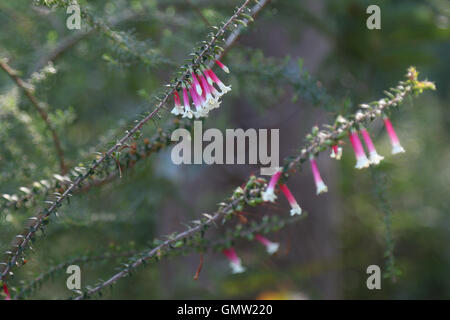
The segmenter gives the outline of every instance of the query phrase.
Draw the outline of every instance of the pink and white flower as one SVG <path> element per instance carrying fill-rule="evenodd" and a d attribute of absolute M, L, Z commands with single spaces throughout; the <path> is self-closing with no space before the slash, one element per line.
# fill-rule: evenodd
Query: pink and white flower
<path fill-rule="evenodd" d="M 296 215 L 301 215 L 302 211 L 296 200 L 290 191 L 288 187 L 284 184 L 280 184 L 280 188 L 282 192 L 283 192 L 291 207 L 291 208 L 290 212 L 291 216 Z"/>
<path fill-rule="evenodd" d="M 331 158 L 335 158 L 336 160 L 340 160 L 342 155 L 342 147 L 341 147 L 337 145 L 333 145 L 332 147 L 332 151 L 330 155 Z"/>
<path fill-rule="evenodd" d="M 369 151 L 369 155 L 370 163 L 374 165 L 378 165 L 384 158 L 385 157 L 380 156 L 377 152 L 370 136 L 368 132 L 365 128 L 361 128 L 361 130 L 360 130 L 366 145 Z"/>
<path fill-rule="evenodd" d="M 357 162 L 355 166 L 355 168 L 359 169 L 366 168 L 370 165 L 370 162 L 367 157 L 364 150 L 361 142 L 358 135 L 357 131 L 353 129 L 351 129 L 349 133 L 349 138 L 355 153 L 355 155 Z"/>
<path fill-rule="evenodd" d="M 318 168 L 317 163 L 313 155 L 311 155 L 310 158 L 311 167 L 315 183 L 316 187 L 316 194 L 318 195 L 322 193 L 327 192 L 328 190 L 327 186 L 325 185 L 322 179 Z"/>
<path fill-rule="evenodd" d="M 190 107 L 190 105 L 189 96 L 186 88 L 183 84 L 183 95 L 184 111 L 183 118 L 186 117 L 190 119 L 192 119 L 193 115 L 193 113 Z"/>
<path fill-rule="evenodd" d="M 205 94 L 205 102 L 204 109 L 208 111 L 219 107 L 220 103 L 219 103 L 217 98 L 213 97 L 211 93 L 210 85 L 209 84 L 203 75 L 204 74 L 199 74 L 198 77 L 200 80 L 203 90 Z"/>
<path fill-rule="evenodd" d="M 266 190 L 262 193 L 262 197 L 263 201 L 267 201 L 274 202 L 277 198 L 277 197 L 274 192 L 275 190 L 276 185 L 281 176 L 282 172 L 281 168 L 278 168 L 276 172 L 273 174 Z"/>
<path fill-rule="evenodd" d="M 189 92 L 191 96 L 195 106 L 195 110 L 196 109 L 193 113 L 197 119 L 205 115 L 205 110 L 204 112 L 201 100 L 201 96 L 198 95 L 195 89 L 192 86 L 189 88 Z"/>
<path fill-rule="evenodd" d="M 231 86 L 227 86 L 223 84 L 223 83 L 215 74 L 211 69 L 207 70 L 206 71 L 213 82 L 214 83 L 216 83 L 219 87 L 221 91 L 220 92 L 220 96 L 222 96 L 223 95 L 229 91 L 231 91 Z"/>
<path fill-rule="evenodd" d="M 184 110 L 182 106 L 181 105 L 180 99 L 177 91 L 175 91 L 174 94 L 175 107 L 172 109 L 171 113 L 175 115 L 178 115 L 183 114 Z"/>
<path fill-rule="evenodd" d="M 261 235 L 257 234 L 256 236 L 255 234 L 255 239 L 265 246 L 266 248 L 267 253 L 271 255 L 277 252 L 279 248 L 279 243 L 276 243 L 269 240 Z"/>
<path fill-rule="evenodd" d="M 223 250 L 223 254 L 228 258 L 230 267 L 231 267 L 233 273 L 235 274 L 245 272 L 246 269 L 242 266 L 241 260 L 237 255 L 234 249 L 234 248 L 231 247 L 231 248 Z"/>
<path fill-rule="evenodd" d="M 224 72 L 228 73 L 230 72 L 228 67 L 226 66 L 218 60 L 215 61 L 215 62 Z"/>
<path fill-rule="evenodd" d="M 194 86 L 196 91 L 199 96 L 201 96 L 203 92 L 202 89 L 202 88 L 194 72 L 191 72 L 191 74 L 193 82 L 193 86 Z"/>
<path fill-rule="evenodd" d="M 392 147 L 392 154 L 402 153 L 405 152 L 404 148 L 402 147 L 394 129 L 390 120 L 388 117 L 384 116 L 383 118 L 388 135 L 389 135 Z"/>

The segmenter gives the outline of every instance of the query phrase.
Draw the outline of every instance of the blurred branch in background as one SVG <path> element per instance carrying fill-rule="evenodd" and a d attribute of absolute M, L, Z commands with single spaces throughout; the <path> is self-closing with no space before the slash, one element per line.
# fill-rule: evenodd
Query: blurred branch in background
<path fill-rule="evenodd" d="M 52 136 L 53 141 L 59 160 L 61 173 L 65 175 L 67 168 L 64 159 L 64 153 L 61 144 L 60 140 L 56 131 L 49 119 L 47 112 L 45 111 L 45 107 L 44 103 L 40 101 L 35 97 L 34 92 L 34 87 L 24 81 L 18 76 L 18 72 L 10 67 L 7 62 L 6 58 L 0 58 L 0 66 L 23 91 L 33 107 L 37 110 L 40 116 L 45 123 Z"/>

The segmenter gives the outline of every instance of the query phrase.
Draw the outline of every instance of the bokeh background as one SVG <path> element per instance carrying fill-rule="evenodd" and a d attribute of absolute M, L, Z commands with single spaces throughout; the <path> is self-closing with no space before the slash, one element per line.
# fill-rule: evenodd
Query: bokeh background
<path fill-rule="evenodd" d="M 386 159 L 380 166 L 361 171 L 353 169 L 354 159 L 349 143 L 345 143 L 343 159 L 337 163 L 324 152 L 319 159 L 319 165 L 330 192 L 316 198 L 312 177 L 307 167 L 290 179 L 289 186 L 309 217 L 267 236 L 281 244 L 280 252 L 270 258 L 256 241 L 240 240 L 233 244 L 248 269 L 244 274 L 231 275 L 226 258 L 220 253 L 206 253 L 199 280 L 192 279 L 199 263 L 199 253 L 175 256 L 139 270 L 131 277 L 119 281 L 103 298 L 136 299 L 278 298 L 283 299 L 450 299 L 450 147 L 450 115 L 448 111 L 450 86 L 450 3 L 445 0 L 376 0 L 304 1 L 273 0 L 258 16 L 222 61 L 232 70 L 229 75 L 219 74 L 233 89 L 204 123 L 204 128 L 280 128 L 280 158 L 297 153 L 312 125 L 330 122 L 337 113 L 348 114 L 359 104 L 381 98 L 384 91 L 401 80 L 410 64 L 416 66 L 421 76 L 435 82 L 438 90 L 407 101 L 391 118 L 407 153 L 391 156 L 389 141 L 380 120 L 370 127 L 377 149 Z M 103 150 L 139 113 L 149 108 L 149 98 L 164 85 L 191 51 L 194 44 L 204 39 L 211 25 L 216 25 L 228 17 L 240 1 L 202 1 L 115 0 L 111 1 L 85 1 L 96 16 L 115 22 L 112 29 L 125 32 L 127 44 L 142 54 L 164 58 L 143 62 L 100 33 L 93 32 L 53 59 L 57 73 L 36 82 L 36 95 L 48 104 L 47 109 L 60 136 L 69 166 L 95 157 L 94 152 Z M 151 239 L 184 229 L 183 223 L 211 211 L 252 173 L 258 172 L 258 167 L 249 165 L 172 165 L 168 148 L 139 163 L 122 178 L 73 197 L 34 245 L 35 252 L 28 256 L 28 263 L 17 271 L 11 286 L 18 288 L 55 264 L 83 254 L 145 248 Z M 0 72 L 0 193 L 13 194 L 21 187 L 49 177 L 59 170 L 51 138 L 38 115 L 21 92 L 5 73 Z M 26 79 L 42 67 L 41 62 L 54 48 L 77 32 L 66 29 L 64 9 L 52 11 L 20 1 L 0 1 L 0 53 Z M 16 234 L 21 231 L 27 218 L 36 213 L 39 207 L 0 211 L 0 250 L 5 251 Z M 89 285 L 113 275 L 122 259 L 82 265 L 82 286 Z M 71 293 L 65 286 L 67 274 L 60 272 L 29 297 L 49 299 L 69 297 Z M 288 206 L 281 200 L 276 206 L 266 206 L 245 212 L 249 220 L 266 214 L 288 215 Z M 365 9 L 372 4 L 381 6 L 382 30 L 367 30 Z M 381 290 L 368 290 L 366 268 L 374 264 L 380 266 L 384 276 Z M 150 137 L 169 115 L 165 113 L 162 119 L 145 126 L 143 136 Z M 209 230 L 210 239 L 220 237 L 224 228 Z M 130 19 L 113 20 L 130 12 L 139 14 Z"/>

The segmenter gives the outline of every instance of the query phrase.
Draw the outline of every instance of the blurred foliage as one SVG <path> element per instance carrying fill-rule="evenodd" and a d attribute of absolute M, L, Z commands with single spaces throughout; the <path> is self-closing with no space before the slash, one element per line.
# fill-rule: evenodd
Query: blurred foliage
<path fill-rule="evenodd" d="M 397 0 L 373 1 L 359 0 L 319 1 L 324 6 L 320 15 L 300 1 L 273 0 L 271 5 L 261 13 L 256 24 L 278 24 L 287 32 L 292 43 L 298 42 L 299 28 L 311 27 L 333 46 L 314 76 L 308 74 L 300 57 L 267 57 L 262 49 L 239 45 L 229 52 L 225 61 L 232 71 L 229 79 L 233 87 L 230 98 L 207 126 L 236 127 L 227 108 L 243 97 L 259 112 L 272 107 L 283 108 L 280 102 L 285 96 L 294 101 L 302 100 L 331 112 L 350 112 L 359 103 L 372 100 L 402 77 L 407 66 L 414 65 L 437 84 L 436 94 L 423 96 L 392 117 L 406 153 L 396 158 L 387 157 L 381 166 L 371 171 L 355 172 L 351 153 L 347 151 L 338 166 L 339 194 L 338 210 L 342 213 L 339 229 L 341 244 L 338 261 L 287 262 L 286 254 L 272 259 L 243 239 L 237 242 L 249 269 L 246 274 L 230 275 L 224 262 L 208 262 L 201 273 L 211 282 L 206 285 L 192 280 L 195 269 L 173 274 L 168 284 L 165 266 L 178 262 L 177 256 L 158 268 L 146 267 L 105 293 L 107 298 L 322 298 L 310 280 L 329 269 L 338 270 L 341 277 L 341 298 L 450 298 L 450 215 L 449 187 L 450 173 L 450 119 L 448 109 L 450 86 L 450 3 L 444 0 Z M 9 58 L 9 63 L 34 85 L 36 96 L 45 103 L 51 120 L 60 135 L 69 167 L 75 167 L 82 161 L 95 159 L 97 151 L 104 150 L 149 104 L 196 44 L 210 30 L 193 6 L 184 1 L 163 1 L 151 0 L 81 1 L 98 20 L 112 29 L 97 28 L 54 60 L 55 73 L 42 72 L 41 60 L 75 33 L 65 27 L 65 10 L 52 10 L 21 0 L 0 2 L 0 56 Z M 58 219 L 54 220 L 24 268 L 19 269 L 15 278 L 28 282 L 58 263 L 107 250 L 122 252 L 139 250 L 160 234 L 158 222 L 163 208 L 172 202 L 185 208 L 185 217 L 194 217 L 216 203 L 231 190 L 216 189 L 193 205 L 179 194 L 184 173 L 170 166 L 165 152 L 148 161 L 142 161 L 119 179 L 73 197 Z M 50 177 L 59 170 L 50 135 L 34 109 L 6 74 L 0 72 L 0 194 L 15 194 L 19 188 Z M 23 207 L 19 210 L 7 209 L 0 213 L 0 248 L 3 253 L 36 209 Z M 240 1 L 191 1 L 211 25 L 216 25 L 229 16 Z M 382 266 L 383 272 L 401 270 L 395 282 L 384 278 L 381 291 L 367 291 L 365 269 L 373 263 Z M 66 274 L 61 272 L 45 283 L 35 298 L 61 298 L 71 294 L 65 287 Z M 112 275 L 115 263 L 96 262 L 83 267 L 83 286 Z M 365 29 L 366 7 L 377 3 L 382 9 L 382 31 L 373 31 Z M 380 127 L 373 134 L 380 154 L 389 154 L 388 138 Z M 143 129 L 142 139 L 153 137 L 169 116 L 165 115 Z M 249 38 L 257 37 L 257 30 L 249 30 Z M 395 257 L 395 269 L 390 271 L 390 259 Z M 265 37 L 265 46 L 271 46 L 271 39 Z M 19 280 L 13 280 L 13 286 L 20 287 Z M 83 33 L 91 27 L 83 24 Z"/>

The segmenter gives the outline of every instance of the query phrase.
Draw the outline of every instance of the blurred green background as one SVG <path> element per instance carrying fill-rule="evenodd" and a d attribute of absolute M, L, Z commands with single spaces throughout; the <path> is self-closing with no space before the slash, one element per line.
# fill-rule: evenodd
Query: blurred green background
<path fill-rule="evenodd" d="M 232 85 L 233 91 L 224 97 L 221 108 L 211 113 L 203 126 L 211 128 L 280 128 L 280 157 L 295 153 L 313 124 L 329 123 L 337 113 L 348 114 L 359 104 L 381 98 L 384 91 L 402 80 L 408 66 L 413 65 L 421 72 L 420 77 L 436 82 L 437 91 L 407 101 L 391 119 L 407 153 L 396 156 L 390 155 L 389 141 L 379 120 L 370 129 L 379 153 L 386 157 L 379 167 L 361 171 L 353 169 L 354 159 L 349 143 L 344 144 L 344 158 L 338 163 L 324 153 L 319 159 L 322 175 L 330 190 L 326 195 L 315 197 L 312 178 L 307 168 L 293 178 L 291 189 L 309 217 L 268 237 L 281 243 L 281 251 L 269 258 L 259 244 L 244 240 L 236 241 L 235 248 L 249 270 L 245 274 L 232 275 L 221 253 L 207 253 L 199 281 L 192 280 L 200 260 L 197 253 L 167 259 L 156 265 L 149 265 L 105 292 L 104 298 L 133 299 L 277 298 L 288 299 L 391 299 L 450 299 L 450 147 L 450 116 L 448 110 L 450 82 L 450 2 L 445 0 L 326 1 L 322 0 L 301 1 L 273 0 L 261 13 L 223 60 L 231 70 L 230 76 L 218 72 L 224 82 Z M 111 29 L 124 32 L 125 49 L 100 32 L 93 32 L 53 60 L 57 73 L 34 81 L 37 97 L 48 104 L 47 109 L 60 136 L 69 166 L 94 158 L 94 152 L 104 150 L 139 113 L 150 108 L 149 97 L 160 91 L 191 51 L 194 44 L 204 39 L 210 27 L 225 20 L 240 1 L 191 1 L 118 0 L 114 1 L 78 1 L 83 5 L 87 3 L 93 14 L 110 22 L 128 12 L 139 14 L 116 24 Z M 83 254 L 144 248 L 150 240 L 184 228 L 182 223 L 196 218 L 200 213 L 213 211 L 221 200 L 259 167 L 253 166 L 176 166 L 171 163 L 169 148 L 139 163 L 122 178 L 73 197 L 34 245 L 27 265 L 19 269 L 11 285 L 18 288 L 55 264 Z M 48 178 L 59 169 L 51 138 L 36 111 L 7 75 L 0 71 L 0 193 L 10 194 L 34 181 Z M 51 10 L 21 0 L 0 2 L 0 53 L 27 80 L 38 69 L 43 58 L 63 41 L 78 33 L 65 28 L 65 10 Z M 38 207 L 0 212 L 0 249 L 7 250 L 13 237 L 22 230 L 26 219 L 37 212 Z M 82 286 L 93 284 L 100 278 L 108 279 L 124 259 L 82 265 Z M 65 287 L 66 273 L 60 272 L 29 297 L 51 299 L 68 297 L 72 293 Z M 383 274 L 395 276 L 383 279 L 381 290 L 368 290 L 366 268 L 373 264 L 381 266 Z M 365 9 L 373 3 L 381 7 L 382 30 L 367 30 Z M 287 207 L 282 202 L 276 209 L 267 207 L 249 212 L 249 219 L 265 214 L 287 215 Z M 169 116 L 166 112 L 163 118 L 144 127 L 143 137 L 150 137 Z M 210 238 L 220 237 L 223 230 L 211 230 Z M 127 47 L 141 54 L 136 56 L 127 51 Z"/>

